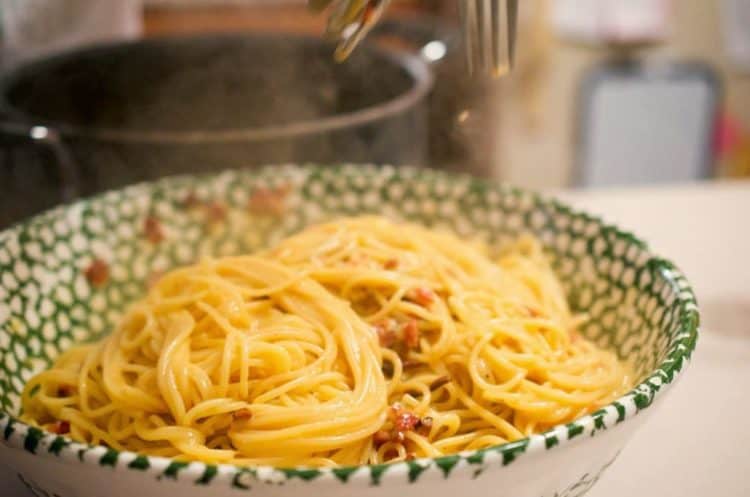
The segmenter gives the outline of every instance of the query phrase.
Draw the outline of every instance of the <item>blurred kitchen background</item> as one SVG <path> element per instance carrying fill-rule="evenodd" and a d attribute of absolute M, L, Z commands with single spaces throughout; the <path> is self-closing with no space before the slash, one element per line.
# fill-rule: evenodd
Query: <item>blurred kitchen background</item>
<path fill-rule="evenodd" d="M 8 224 L 67 199 L 162 175 L 283 162 L 365 162 L 409 164 L 466 172 L 539 189 L 580 188 L 679 183 L 750 175 L 750 0 L 521 0 L 516 64 L 512 75 L 496 81 L 480 81 L 466 76 L 455 0 L 395 0 L 386 20 L 351 61 L 338 65 L 330 60 L 331 45 L 323 40 L 325 16 L 310 14 L 302 0 L 1 0 L 3 73 L 0 82 L 0 226 Z"/>

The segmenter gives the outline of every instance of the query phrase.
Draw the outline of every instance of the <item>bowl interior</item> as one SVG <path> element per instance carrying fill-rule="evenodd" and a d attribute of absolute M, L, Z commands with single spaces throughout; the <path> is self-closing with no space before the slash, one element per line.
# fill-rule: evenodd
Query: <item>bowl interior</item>
<path fill-rule="evenodd" d="M 539 237 L 551 255 L 573 307 L 591 316 L 582 332 L 599 345 L 613 350 L 632 365 L 639 380 L 657 375 L 660 383 L 669 383 L 688 354 L 674 354 L 677 347 L 692 349 L 679 341 L 698 323 L 692 295 L 684 280 L 668 263 L 651 255 L 643 242 L 591 217 L 526 192 L 471 179 L 422 170 L 345 166 L 333 168 L 278 166 L 254 172 L 232 171 L 209 177 L 177 177 L 116 191 L 47 212 L 0 234 L 0 402 L 6 414 L 18 415 L 19 395 L 26 381 L 72 343 L 95 339 L 113 327 L 125 307 L 143 293 L 150 277 L 174 266 L 188 264 L 203 255 L 228 255 L 256 250 L 312 223 L 340 216 L 374 212 L 453 230 L 463 236 L 473 236 L 499 244 L 527 231 Z M 246 206 L 255 189 L 292 186 L 284 216 L 252 213 Z M 107 262 L 110 277 L 104 285 L 94 287 L 84 274 L 95 258 Z M 163 226 L 164 240 L 152 244 L 144 234 L 144 218 L 156 216 Z M 215 208 L 191 207 L 184 200 L 192 195 L 210 204 Z M 644 393 L 641 403 L 647 405 L 652 397 Z"/>

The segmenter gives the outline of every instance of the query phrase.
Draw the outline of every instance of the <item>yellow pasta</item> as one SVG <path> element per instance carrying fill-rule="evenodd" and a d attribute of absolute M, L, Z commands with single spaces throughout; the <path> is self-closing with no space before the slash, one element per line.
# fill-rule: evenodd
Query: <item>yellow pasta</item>
<path fill-rule="evenodd" d="M 632 385 L 628 370 L 616 357 L 579 336 L 576 330 L 585 317 L 571 313 L 560 285 L 535 239 L 526 236 L 494 258 L 487 247 L 419 226 L 373 217 L 344 219 L 306 229 L 266 251 L 252 255 L 207 260 L 167 273 L 128 311 L 117 328 L 100 342 L 77 346 L 61 355 L 51 368 L 30 379 L 22 396 L 24 420 L 83 442 L 142 453 L 200 461 L 285 467 L 347 465 L 388 462 L 418 457 L 431 457 L 503 444 L 572 420 L 616 398 Z"/>

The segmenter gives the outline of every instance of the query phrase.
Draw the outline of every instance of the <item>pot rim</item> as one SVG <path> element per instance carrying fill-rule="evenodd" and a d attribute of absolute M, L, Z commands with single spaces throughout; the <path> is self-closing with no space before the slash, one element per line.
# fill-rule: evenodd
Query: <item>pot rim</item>
<path fill-rule="evenodd" d="M 0 106 L 7 120 L 54 129 L 64 138 L 80 138 L 127 144 L 188 145 L 247 142 L 253 142 L 310 135 L 365 125 L 396 116 L 412 108 L 426 97 L 434 87 L 434 76 L 427 62 L 416 55 L 390 50 L 370 44 L 362 48 L 392 62 L 406 71 L 412 80 L 411 88 L 395 97 L 373 106 L 347 113 L 330 116 L 319 119 L 252 128 L 238 128 L 214 131 L 124 130 L 111 127 L 96 127 L 73 125 L 60 121 L 36 117 L 23 111 L 7 100 L 7 92 L 23 77 L 33 73 L 40 67 L 81 56 L 107 52 L 114 49 L 140 45 L 145 46 L 179 42 L 223 39 L 227 40 L 280 39 L 311 43 L 326 44 L 319 39 L 311 36 L 292 34 L 274 34 L 219 33 L 215 34 L 161 36 L 144 39 L 106 43 L 65 51 L 22 64 L 14 68 L 4 77 L 0 79 Z"/>

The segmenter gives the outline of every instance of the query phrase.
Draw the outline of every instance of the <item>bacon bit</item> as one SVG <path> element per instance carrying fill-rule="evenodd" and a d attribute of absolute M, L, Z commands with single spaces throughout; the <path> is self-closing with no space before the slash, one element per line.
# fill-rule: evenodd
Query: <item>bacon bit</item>
<path fill-rule="evenodd" d="M 373 442 L 377 448 L 382 445 L 391 441 L 392 437 L 388 431 L 384 430 L 378 430 L 373 436 Z"/>
<path fill-rule="evenodd" d="M 225 220 L 227 215 L 226 207 L 222 203 L 218 202 L 212 202 L 205 205 L 207 220 L 210 223 L 216 223 L 221 222 Z"/>
<path fill-rule="evenodd" d="M 395 431 L 393 436 L 392 439 L 396 439 L 394 440 L 399 443 L 404 443 L 405 441 L 405 435 L 403 431 Z"/>
<path fill-rule="evenodd" d="M 530 317 L 535 318 L 542 316 L 542 315 L 538 310 L 534 308 L 529 306 L 525 306 L 527 313 Z"/>
<path fill-rule="evenodd" d="M 184 198 L 181 202 L 181 206 L 185 209 L 190 209 L 195 208 L 201 205 L 201 201 L 200 200 L 195 193 L 195 192 L 190 191 Z"/>
<path fill-rule="evenodd" d="M 419 423 L 420 419 L 419 417 L 411 412 L 406 410 L 400 403 L 397 402 L 392 404 L 389 410 L 389 416 L 394 424 L 396 431 L 401 432 L 412 430 Z"/>
<path fill-rule="evenodd" d="M 429 386 L 430 390 L 430 391 L 434 391 L 446 385 L 451 382 L 451 379 L 447 376 L 441 376 L 433 381 Z"/>
<path fill-rule="evenodd" d="M 386 261 L 385 260 L 383 267 L 388 270 L 392 270 L 397 268 L 399 264 L 398 260 L 396 259 L 390 259 Z"/>
<path fill-rule="evenodd" d="M 406 455 L 406 461 L 411 461 L 416 459 L 416 453 L 412 452 L 408 452 Z"/>
<path fill-rule="evenodd" d="M 383 454 L 383 461 L 386 462 L 391 462 L 396 460 L 399 456 L 399 451 L 395 448 L 391 448 Z"/>
<path fill-rule="evenodd" d="M 148 275 L 147 280 L 147 288 L 151 288 L 157 284 L 160 279 L 164 276 L 164 272 L 156 270 L 157 271 L 153 271 Z"/>
<path fill-rule="evenodd" d="M 382 372 L 386 378 L 392 378 L 394 372 L 394 368 L 392 363 L 388 362 L 384 362 L 381 367 Z"/>
<path fill-rule="evenodd" d="M 153 215 L 148 215 L 144 220 L 143 228 L 145 236 L 151 243 L 156 244 L 160 243 L 164 239 L 164 235 L 161 223 L 157 217 Z"/>
<path fill-rule="evenodd" d="M 404 411 L 398 414 L 394 422 L 395 427 L 398 432 L 405 432 L 413 430 L 416 427 L 420 420 L 418 416 L 408 411 Z"/>
<path fill-rule="evenodd" d="M 394 328 L 395 326 L 392 320 L 385 320 L 374 325 L 374 329 L 378 336 L 381 347 L 391 347 L 395 343 L 397 338 L 395 329 Z"/>
<path fill-rule="evenodd" d="M 248 408 L 242 408 L 238 410 L 237 410 L 232 413 L 233 418 L 236 419 L 248 420 L 252 418 L 253 416 L 252 411 Z"/>
<path fill-rule="evenodd" d="M 53 433 L 60 435 L 66 434 L 70 432 L 70 423 L 64 420 L 60 420 L 55 422 L 50 425 L 49 430 Z"/>
<path fill-rule="evenodd" d="M 428 436 L 432 428 L 433 424 L 433 418 L 428 416 L 420 419 L 416 429 L 419 434 L 423 436 Z"/>
<path fill-rule="evenodd" d="M 424 364 L 420 361 L 412 359 L 407 359 L 402 362 L 402 366 L 404 370 L 406 370 L 415 368 L 419 367 Z"/>
<path fill-rule="evenodd" d="M 408 348 L 417 348 L 419 345 L 419 330 L 416 319 L 410 319 L 403 327 L 403 331 L 404 341 Z"/>
<path fill-rule="evenodd" d="M 430 305 L 434 302 L 435 298 L 435 294 L 431 289 L 427 288 L 420 287 L 412 290 L 407 294 L 407 298 L 413 301 L 422 306 L 426 307 Z"/>
<path fill-rule="evenodd" d="M 279 216 L 283 215 L 286 210 L 286 198 L 291 189 L 291 185 L 284 185 L 274 189 L 262 188 L 255 189 L 248 202 L 248 209 L 251 213 L 265 215 Z"/>
<path fill-rule="evenodd" d="M 93 260 L 85 271 L 85 277 L 93 287 L 100 287 L 107 283 L 109 276 L 109 268 L 107 263 L 98 258 Z"/>

